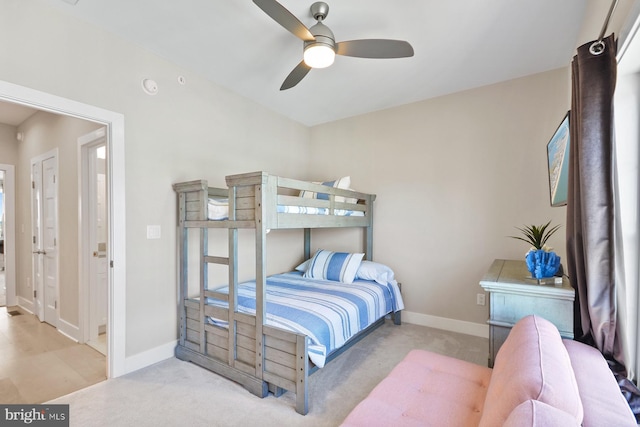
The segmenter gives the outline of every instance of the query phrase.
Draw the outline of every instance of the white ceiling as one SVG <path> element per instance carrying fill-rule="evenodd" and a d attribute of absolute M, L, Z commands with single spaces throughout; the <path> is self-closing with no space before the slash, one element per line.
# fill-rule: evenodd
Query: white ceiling
<path fill-rule="evenodd" d="M 403 39 L 411 43 L 415 51 L 415 57 L 399 59 L 369 59 L 338 57 L 331 68 L 311 71 L 299 85 L 286 91 L 279 91 L 280 84 L 302 57 L 302 42 L 270 18 L 250 0 L 191 0 L 173 1 L 139 0 L 79 1 L 73 6 L 69 0 L 46 0 L 52 5 L 131 41 L 209 79 L 214 82 L 306 125 L 310 126 L 566 66 L 571 62 L 587 2 L 583 0 L 405 0 L 401 1 L 381 0 L 328 0 L 330 11 L 324 23 L 332 29 L 337 41 L 367 38 Z M 308 27 L 315 23 L 309 11 L 312 0 L 279 0 Z"/>
<path fill-rule="evenodd" d="M 32 108 L 17 104 L 10 103 L 4 102 L 0 102 L 0 123 L 12 126 L 18 126 L 38 110 Z"/>

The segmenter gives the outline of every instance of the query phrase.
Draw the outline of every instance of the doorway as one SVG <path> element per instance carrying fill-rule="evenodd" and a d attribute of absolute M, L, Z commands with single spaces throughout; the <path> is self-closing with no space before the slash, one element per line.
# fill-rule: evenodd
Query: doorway
<path fill-rule="evenodd" d="M 86 308 L 84 318 L 84 341 L 89 345 L 103 354 L 107 356 L 108 289 L 109 277 L 108 260 L 109 228 L 109 204 L 107 188 L 109 164 L 106 133 L 105 127 L 78 138 L 81 159 L 79 179 L 81 212 L 80 267 L 81 288 L 84 295 L 83 301 Z"/>
<path fill-rule="evenodd" d="M 9 102 L 59 114 L 67 115 L 104 124 L 107 130 L 109 165 L 109 182 L 107 183 L 111 223 L 109 229 L 110 245 L 108 254 L 110 275 L 108 305 L 108 338 L 107 377 L 119 377 L 133 368 L 127 368 L 125 354 L 126 320 L 125 287 L 126 279 L 125 208 L 124 116 L 118 113 L 14 84 L 0 80 L 0 101 Z M 15 289 L 12 296 L 15 298 Z"/>
<path fill-rule="evenodd" d="M 5 268 L 4 259 L 4 237 L 3 233 L 4 217 L 4 176 L 5 174 L 3 170 L 0 170 L 0 307 L 6 306 L 6 299 L 7 293 L 5 276 L 4 272 Z"/>
<path fill-rule="evenodd" d="M 15 169 L 14 165 L 0 164 L 0 175 L 2 176 L 1 189 L 1 223 L 0 227 L 1 251 L 0 257 L 1 261 L 0 268 L 0 306 L 12 307 L 16 305 L 15 274 Z"/>

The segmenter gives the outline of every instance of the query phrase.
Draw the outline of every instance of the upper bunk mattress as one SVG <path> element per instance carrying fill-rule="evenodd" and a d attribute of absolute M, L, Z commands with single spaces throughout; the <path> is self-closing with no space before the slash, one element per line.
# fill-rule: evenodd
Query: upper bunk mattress
<path fill-rule="evenodd" d="M 332 281 L 304 278 L 300 271 L 268 276 L 266 286 L 266 324 L 306 335 L 309 341 L 309 356 L 312 362 L 319 367 L 323 367 L 329 354 L 343 345 L 352 337 L 386 315 L 405 308 L 396 282 L 382 285 L 372 281 L 356 280 L 350 284 Z M 255 316 L 255 281 L 249 281 L 238 285 L 238 311 Z M 207 304 L 228 308 L 227 302 L 208 297 Z M 228 328 L 227 322 L 218 319 L 208 318 L 209 323 Z M 222 287 L 215 291 L 228 294 L 228 287 Z"/>

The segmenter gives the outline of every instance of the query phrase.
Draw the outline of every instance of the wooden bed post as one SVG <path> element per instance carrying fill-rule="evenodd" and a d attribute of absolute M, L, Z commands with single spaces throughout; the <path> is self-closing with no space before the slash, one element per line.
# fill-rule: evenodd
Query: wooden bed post
<path fill-rule="evenodd" d="M 178 246 L 177 250 L 179 258 L 178 266 L 179 270 L 179 311 L 178 315 L 180 320 L 179 343 L 184 346 L 186 335 L 186 310 L 184 302 L 188 292 L 188 242 L 188 231 L 184 224 L 186 213 L 185 209 L 186 201 L 185 193 L 180 192 L 178 195 L 178 227 L 177 232 L 178 238 L 177 240 Z"/>
<path fill-rule="evenodd" d="M 366 203 L 369 208 L 367 213 L 368 215 L 368 224 L 365 228 L 365 237 L 364 235 L 365 243 L 365 259 L 371 261 L 372 261 L 373 257 L 373 202 L 375 199 L 375 195 L 371 195 L 366 199 Z"/>
<path fill-rule="evenodd" d="M 308 412 L 308 386 L 309 364 L 309 360 L 307 356 L 308 350 L 307 336 L 298 336 L 296 343 L 297 352 L 296 369 L 296 410 L 299 414 L 306 415 Z"/>
<path fill-rule="evenodd" d="M 255 369 L 257 378 L 263 379 L 264 365 L 264 335 L 263 326 L 265 322 L 266 306 L 266 300 L 265 296 L 266 286 L 266 244 L 265 213 L 264 209 L 265 201 L 265 194 L 268 190 L 265 174 L 262 174 L 261 184 L 255 185 L 255 238 L 256 246 L 255 250 L 256 262 L 256 315 L 255 319 L 256 323 L 256 356 Z"/>
<path fill-rule="evenodd" d="M 205 321 L 205 307 L 206 297 L 205 292 L 208 286 L 208 262 L 205 260 L 208 255 L 208 228 L 200 228 L 199 232 L 200 234 L 200 287 L 199 310 L 199 317 L 204 325 Z M 200 351 L 204 354 L 206 354 L 206 338 L 205 327 L 200 327 Z M 206 187 L 199 191 L 202 200 L 208 200 L 208 188 Z M 202 204 L 201 218 L 207 218 L 206 203 Z"/>
<path fill-rule="evenodd" d="M 235 316 L 238 298 L 237 290 L 238 280 L 238 228 L 228 228 L 228 269 L 229 279 L 228 283 L 229 289 L 229 295 L 228 326 L 229 330 L 228 345 L 228 362 L 230 366 L 234 366 L 234 362 L 236 357 L 237 333 L 237 328 Z M 229 187 L 229 210 L 228 217 L 229 221 L 236 221 L 236 187 Z"/>

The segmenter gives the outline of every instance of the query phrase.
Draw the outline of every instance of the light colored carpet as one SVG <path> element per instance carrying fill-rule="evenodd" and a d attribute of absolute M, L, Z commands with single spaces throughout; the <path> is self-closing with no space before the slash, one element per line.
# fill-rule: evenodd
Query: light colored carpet
<path fill-rule="evenodd" d="M 239 385 L 195 365 L 172 358 L 122 377 L 106 381 L 55 400 L 49 403 L 70 404 L 70 426 L 145 426 L 338 426 L 347 415 L 412 348 L 422 348 L 486 366 L 489 340 L 476 337 L 407 324 L 397 326 L 388 320 L 385 324 L 320 370 L 311 375 L 309 381 L 309 414 L 303 417 L 295 412 L 295 394 L 287 393 L 277 398 L 270 395 L 263 399 L 254 396 Z"/>

